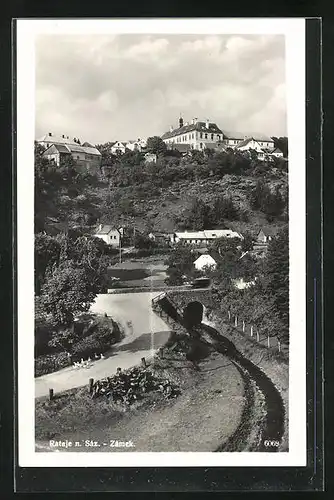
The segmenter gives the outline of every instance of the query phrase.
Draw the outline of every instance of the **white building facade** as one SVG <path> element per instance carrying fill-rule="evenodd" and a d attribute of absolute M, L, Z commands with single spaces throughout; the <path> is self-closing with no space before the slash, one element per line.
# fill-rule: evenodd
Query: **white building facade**
<path fill-rule="evenodd" d="M 227 238 L 231 239 L 234 238 L 243 239 L 242 235 L 230 229 L 219 230 L 217 229 L 212 229 L 214 230 L 194 231 L 176 232 L 170 235 L 171 243 L 183 242 L 187 244 L 201 245 L 211 243 L 216 240 L 220 238 Z"/>
<path fill-rule="evenodd" d="M 223 141 L 223 134 L 219 127 L 215 124 L 206 119 L 206 122 L 201 122 L 194 118 L 191 123 L 184 123 L 182 117 L 179 120 L 179 127 L 175 129 L 171 127 L 169 132 L 167 132 L 161 136 L 162 139 L 171 150 L 177 144 L 189 145 L 191 149 L 199 150 L 203 150 L 207 148 L 214 148 L 218 143 Z"/>

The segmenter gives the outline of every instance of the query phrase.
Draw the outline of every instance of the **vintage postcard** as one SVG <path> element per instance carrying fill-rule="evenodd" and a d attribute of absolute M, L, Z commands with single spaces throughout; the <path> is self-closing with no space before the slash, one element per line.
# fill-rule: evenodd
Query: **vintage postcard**
<path fill-rule="evenodd" d="M 306 466 L 305 131 L 305 19 L 252 19 L 48 20 L 18 20 L 16 28 L 17 56 L 17 231 L 18 253 L 18 465 L 23 467 L 244 466 Z"/>

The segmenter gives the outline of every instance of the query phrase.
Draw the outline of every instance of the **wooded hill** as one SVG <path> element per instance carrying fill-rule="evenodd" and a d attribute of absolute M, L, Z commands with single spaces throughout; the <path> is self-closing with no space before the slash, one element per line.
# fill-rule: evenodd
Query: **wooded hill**
<path fill-rule="evenodd" d="M 176 151 L 158 150 L 157 163 L 146 163 L 143 153 L 129 151 L 119 156 L 111 155 L 107 145 L 99 145 L 102 155 L 102 165 L 100 174 L 78 173 L 72 160 L 58 166 L 42 157 L 43 148 L 35 144 L 35 233 L 43 230 L 52 233 L 75 227 L 84 232 L 89 232 L 99 223 L 128 226 L 144 232 L 153 230 L 169 232 L 173 230 L 213 228 L 226 226 L 241 232 L 249 232 L 254 236 L 262 226 L 270 226 L 276 230 L 287 224 L 288 176 L 288 164 L 286 160 L 278 159 L 259 161 L 255 152 L 247 154 L 234 151 L 220 152 L 209 150 L 205 152 L 193 151 L 190 156 L 183 157 Z"/>

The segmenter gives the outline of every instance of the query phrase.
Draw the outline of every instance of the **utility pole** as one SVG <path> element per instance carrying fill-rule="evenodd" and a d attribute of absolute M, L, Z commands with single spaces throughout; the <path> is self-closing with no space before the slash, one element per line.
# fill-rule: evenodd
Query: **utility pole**
<path fill-rule="evenodd" d="M 122 253 L 121 241 L 121 237 L 120 235 L 119 246 L 119 262 L 121 265 L 122 261 L 122 255 L 121 251 Z"/>

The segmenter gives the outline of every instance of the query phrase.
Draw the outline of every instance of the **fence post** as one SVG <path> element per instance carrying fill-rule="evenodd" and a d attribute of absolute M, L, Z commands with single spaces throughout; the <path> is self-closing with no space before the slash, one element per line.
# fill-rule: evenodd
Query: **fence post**
<path fill-rule="evenodd" d="M 228 311 L 228 316 L 229 322 L 231 319 L 231 313 L 229 309 Z"/>
<path fill-rule="evenodd" d="M 147 366 L 146 361 L 144 356 L 143 358 L 141 358 L 142 365 L 145 367 Z"/>
<path fill-rule="evenodd" d="M 258 328 L 256 334 L 257 332 L 257 341 L 258 343 L 260 339 L 259 335 L 259 331 Z"/>
<path fill-rule="evenodd" d="M 164 349 L 162 346 L 160 349 L 160 356 L 163 360 L 164 354 Z"/>
<path fill-rule="evenodd" d="M 239 326 L 238 325 L 238 318 L 236 314 L 235 319 L 235 327 Z"/>
<path fill-rule="evenodd" d="M 268 333 L 268 340 L 267 338 L 268 344 L 268 348 L 270 348 L 270 337 Z"/>
<path fill-rule="evenodd" d="M 242 330 L 244 334 L 245 331 L 245 322 L 243 319 L 242 326 Z"/>
<path fill-rule="evenodd" d="M 49 399 L 51 402 L 54 398 L 54 391 L 51 387 L 49 390 Z"/>
<path fill-rule="evenodd" d="M 95 379 L 91 378 L 89 380 L 89 393 L 92 394 L 93 390 L 94 380 Z"/>
<path fill-rule="evenodd" d="M 281 343 L 279 339 L 278 341 L 278 349 L 280 353 L 281 351 Z"/>
<path fill-rule="evenodd" d="M 250 330 L 250 334 L 252 338 L 253 336 L 253 325 L 251 325 Z"/>

